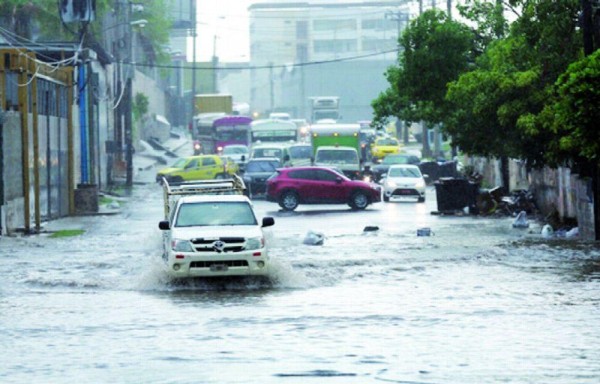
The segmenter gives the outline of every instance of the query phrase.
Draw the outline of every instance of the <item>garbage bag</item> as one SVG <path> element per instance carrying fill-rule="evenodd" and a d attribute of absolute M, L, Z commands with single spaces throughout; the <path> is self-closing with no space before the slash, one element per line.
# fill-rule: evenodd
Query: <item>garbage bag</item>
<path fill-rule="evenodd" d="M 547 224 L 546 224 L 542 227 L 541 235 L 545 238 L 549 238 L 553 236 L 554 235 L 554 231 L 551 225 Z"/>
<path fill-rule="evenodd" d="M 529 227 L 529 223 L 527 219 L 527 214 L 525 211 L 521 211 L 517 216 L 512 225 L 515 228 L 527 228 Z"/>

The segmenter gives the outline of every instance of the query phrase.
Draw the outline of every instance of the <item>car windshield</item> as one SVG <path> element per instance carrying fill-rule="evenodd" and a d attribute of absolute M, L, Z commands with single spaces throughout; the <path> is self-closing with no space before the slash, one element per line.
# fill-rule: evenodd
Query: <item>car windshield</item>
<path fill-rule="evenodd" d="M 408 164 L 408 158 L 405 156 L 387 156 L 383 159 L 382 164 Z"/>
<path fill-rule="evenodd" d="M 289 149 L 290 157 L 293 159 L 307 159 L 311 158 L 312 154 L 312 147 L 310 146 L 298 146 L 294 147 L 290 147 Z"/>
<path fill-rule="evenodd" d="M 181 158 L 174 162 L 171 166 L 173 168 L 183 168 L 186 162 L 186 160 L 185 158 Z"/>
<path fill-rule="evenodd" d="M 324 150 L 318 151 L 316 157 L 315 161 L 323 163 L 343 163 L 352 164 L 358 162 L 358 157 L 357 153 L 353 151 L 343 150 L 335 150 Z"/>
<path fill-rule="evenodd" d="M 398 177 L 417 178 L 421 177 L 421 174 L 418 168 L 410 168 L 398 167 L 396 168 L 390 168 L 389 172 L 389 176 L 392 177 Z"/>
<path fill-rule="evenodd" d="M 248 151 L 247 147 L 241 147 L 243 146 L 237 147 L 232 146 L 228 146 L 223 149 L 223 154 L 225 155 L 242 154 L 246 154 L 249 152 Z"/>
<path fill-rule="evenodd" d="M 180 206 L 175 226 L 178 227 L 202 226 L 239 225 L 256 225 L 257 222 L 251 207 L 247 202 L 200 202 L 198 203 L 185 203 Z"/>
<path fill-rule="evenodd" d="M 251 172 L 249 173 L 256 172 L 274 172 L 279 166 L 279 162 L 277 161 L 250 161 L 246 166 L 246 173 Z"/>
<path fill-rule="evenodd" d="M 394 139 L 381 139 L 377 141 L 377 145 L 382 146 L 398 146 L 398 141 Z"/>
<path fill-rule="evenodd" d="M 253 157 L 276 157 L 280 158 L 282 153 L 281 149 L 271 148 L 256 148 L 253 153 Z"/>

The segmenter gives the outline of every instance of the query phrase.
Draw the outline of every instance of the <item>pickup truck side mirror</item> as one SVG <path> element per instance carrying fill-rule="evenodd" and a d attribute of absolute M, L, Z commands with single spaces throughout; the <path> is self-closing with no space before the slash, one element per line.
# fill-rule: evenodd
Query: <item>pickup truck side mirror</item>
<path fill-rule="evenodd" d="M 169 221 L 165 220 L 161 221 L 160 221 L 158 226 L 160 230 L 168 230 L 170 229 L 170 225 Z"/>
<path fill-rule="evenodd" d="M 275 222 L 273 217 L 264 217 L 262 220 L 262 227 L 274 226 Z"/>

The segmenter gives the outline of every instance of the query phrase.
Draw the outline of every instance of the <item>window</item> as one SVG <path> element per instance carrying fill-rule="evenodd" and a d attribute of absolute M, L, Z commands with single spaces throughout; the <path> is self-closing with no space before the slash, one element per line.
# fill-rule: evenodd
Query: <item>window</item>
<path fill-rule="evenodd" d="M 307 39 L 308 37 L 308 25 L 307 21 L 297 21 L 296 24 L 296 39 L 300 40 L 303 39 Z"/>
<path fill-rule="evenodd" d="M 326 181 L 337 181 L 340 177 L 340 176 L 332 172 L 331 172 L 324 170 L 317 170 L 316 173 L 317 173 L 317 177 L 319 180 Z"/>
<path fill-rule="evenodd" d="M 357 39 L 336 39 L 332 40 L 314 40 L 314 53 L 336 53 L 353 52 L 357 51 Z"/>
<path fill-rule="evenodd" d="M 337 20 L 326 19 L 322 20 L 313 20 L 313 31 L 327 31 L 346 30 L 350 30 L 352 31 L 357 29 L 357 25 L 356 20 L 352 19 L 345 19 Z"/>
<path fill-rule="evenodd" d="M 198 159 L 193 159 L 184 167 L 187 169 L 196 168 L 198 165 Z"/>
<path fill-rule="evenodd" d="M 212 157 L 208 157 L 203 159 L 202 160 L 202 165 L 205 166 L 209 166 L 216 165 L 216 162 L 214 158 Z"/>
<path fill-rule="evenodd" d="M 297 170 L 293 171 L 289 171 L 288 176 L 292 179 L 297 179 L 312 180 L 316 180 L 317 178 L 314 171 L 312 170 Z"/>
<path fill-rule="evenodd" d="M 299 146 L 295 147 L 289 147 L 290 157 L 293 159 L 308 159 L 312 157 L 312 147 L 310 146 Z"/>
<path fill-rule="evenodd" d="M 175 227 L 196 226 L 231 225 L 256 225 L 257 221 L 249 204 L 245 202 L 208 202 L 204 203 L 184 203 L 180 207 Z"/>

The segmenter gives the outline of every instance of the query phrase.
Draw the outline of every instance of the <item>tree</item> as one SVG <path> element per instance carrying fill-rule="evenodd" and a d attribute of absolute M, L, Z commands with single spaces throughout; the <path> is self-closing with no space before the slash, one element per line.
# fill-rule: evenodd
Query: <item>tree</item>
<path fill-rule="evenodd" d="M 473 32 L 463 24 L 450 20 L 443 12 L 436 10 L 429 10 L 411 22 L 399 40 L 403 48 L 399 54 L 398 66 L 391 66 L 385 74 L 391 86 L 372 102 L 376 122 L 385 122 L 389 116 L 394 116 L 410 122 L 421 120 L 431 124 L 440 124 L 447 109 L 445 97 L 447 83 L 457 78 L 459 74 L 467 70 L 473 50 Z"/>
<path fill-rule="evenodd" d="M 527 160 L 529 167 L 541 167 L 547 163 L 546 149 L 558 139 L 553 132 L 535 127 L 536 116 L 544 109 L 557 79 L 570 63 L 579 57 L 581 50 L 581 40 L 577 31 L 578 0 L 570 0 L 558 2 L 549 0 L 515 2 L 522 6 L 522 14 L 511 26 L 509 35 L 490 44 L 483 55 L 477 60 L 477 69 L 463 75 L 449 86 L 447 99 L 453 106 L 453 113 L 447 116 L 445 127 L 452 136 L 453 142 L 470 154 L 486 156 L 508 156 Z"/>
<path fill-rule="evenodd" d="M 559 78 L 556 83 L 552 100 L 537 117 L 536 126 L 533 127 L 533 134 L 537 135 L 541 131 L 549 132 L 558 139 L 551 142 L 545 153 L 545 159 L 547 163 L 555 165 L 564 164 L 583 164 L 598 163 L 600 154 L 600 131 L 597 124 L 600 120 L 600 73 L 600 50 L 596 50 L 593 54 L 573 63 Z"/>
<path fill-rule="evenodd" d="M 79 31 L 79 25 L 72 26 L 62 23 L 59 13 L 59 0 L 1 0 L 0 5 L 0 26 L 9 31 L 14 31 L 14 34 L 8 35 L 3 33 L 2 36 L 19 45 L 34 39 L 33 32 L 37 33 L 34 40 L 41 42 L 62 41 L 75 38 Z M 148 20 L 148 25 L 144 28 L 145 53 L 152 58 L 151 62 L 165 63 L 170 59 L 164 49 L 169 37 L 168 30 L 170 26 L 168 9 L 170 0 L 152 0 L 144 3 L 144 9 L 139 16 Z M 96 34 L 100 35 L 100 21 L 107 12 L 111 11 L 115 0 L 95 0 L 96 6 L 96 20 L 91 22 L 87 27 L 92 30 L 96 29 Z"/>

